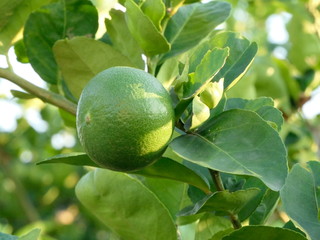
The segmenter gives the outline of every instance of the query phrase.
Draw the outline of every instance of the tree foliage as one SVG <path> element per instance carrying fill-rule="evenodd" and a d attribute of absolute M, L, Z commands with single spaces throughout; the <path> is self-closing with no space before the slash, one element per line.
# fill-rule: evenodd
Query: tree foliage
<path fill-rule="evenodd" d="M 138 239 L 227 240 L 231 239 L 316 240 L 320 236 L 319 207 L 320 166 L 319 161 L 319 117 L 310 120 L 304 116 L 303 109 L 320 83 L 319 73 L 320 67 L 320 5 L 315 1 L 237 1 L 231 0 L 202 2 L 195 0 L 127 0 L 118 1 L 59 0 L 3 0 L 0 4 L 0 54 L 6 64 L 0 68 L 1 85 L 7 79 L 22 88 L 10 91 L 13 97 L 1 96 L 0 102 L 13 104 L 22 111 L 13 130 L 0 132 L 0 197 L 0 239 L 110 239 L 117 240 Z M 155 76 L 170 94 L 175 111 L 175 131 L 166 152 L 156 163 L 136 172 L 124 173 L 100 168 L 88 156 L 78 142 L 75 128 L 77 103 L 83 89 L 91 78 L 103 70 L 116 66 L 128 66 L 144 70 Z M 47 86 L 41 89 L 15 73 L 16 65 L 9 56 L 13 51 L 21 64 L 29 64 Z"/>

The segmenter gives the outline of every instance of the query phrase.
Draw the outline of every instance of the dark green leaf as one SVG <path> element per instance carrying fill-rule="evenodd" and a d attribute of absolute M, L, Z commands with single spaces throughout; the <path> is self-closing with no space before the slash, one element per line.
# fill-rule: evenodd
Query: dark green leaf
<path fill-rule="evenodd" d="M 14 97 L 22 99 L 30 99 L 35 98 L 35 96 L 28 93 L 16 90 L 10 90 L 11 93 Z"/>
<path fill-rule="evenodd" d="M 197 187 L 203 191 L 207 193 L 211 190 L 207 182 L 195 172 L 183 165 L 179 163 L 168 158 L 162 158 L 150 166 L 136 172 L 133 172 L 133 174 L 139 174 L 145 176 L 161 178 L 169 179 L 186 183 Z"/>
<path fill-rule="evenodd" d="M 311 172 L 307 169 L 303 167 L 299 164 L 295 164 L 289 174 L 285 184 L 283 188 L 281 189 L 280 194 L 284 210 L 291 219 L 293 221 L 302 229 L 303 229 L 312 240 L 317 240 L 320 235 L 320 224 L 318 216 L 319 209 L 317 204 L 316 189 L 315 181 Z"/>
<path fill-rule="evenodd" d="M 142 55 L 143 51 L 142 50 L 136 41 L 132 36 L 128 28 L 127 24 L 125 20 L 125 16 L 123 12 L 119 10 L 112 9 L 109 13 L 112 19 L 106 19 L 105 21 L 107 29 L 108 34 L 112 42 L 112 46 L 130 59 L 131 62 L 138 68 L 144 69 L 145 62 L 142 59 Z"/>
<path fill-rule="evenodd" d="M 24 31 L 24 40 L 29 60 L 35 71 L 47 82 L 52 84 L 56 84 L 58 80 L 58 69 L 52 51 L 52 47 L 57 40 L 67 38 L 72 38 L 75 36 L 89 36 L 94 37 L 96 31 L 98 26 L 98 16 L 95 8 L 90 1 L 83 0 L 79 0 L 68 3 L 60 2 L 47 5 L 32 13 L 26 23 Z"/>
<path fill-rule="evenodd" d="M 200 127 L 196 135 L 183 135 L 173 140 L 170 145 L 174 152 L 183 158 L 199 165 L 212 169 L 223 172 L 242 175 L 248 175 L 257 177 L 265 183 L 271 190 L 279 191 L 283 185 L 288 171 L 286 156 L 286 150 L 278 133 L 270 126 L 257 114 L 250 111 L 234 109 L 222 113 L 209 121 L 204 127 Z"/>
<path fill-rule="evenodd" d="M 224 65 L 229 53 L 229 48 L 220 49 L 216 48 L 208 51 L 204 56 L 202 60 L 195 70 L 194 75 L 191 75 L 188 82 L 183 85 L 183 98 L 188 99 L 193 97 L 199 94 L 204 90 L 207 85 L 219 71 Z"/>
<path fill-rule="evenodd" d="M 127 0 L 125 4 L 126 9 L 126 13 L 125 13 L 127 25 L 132 35 L 136 40 L 147 56 L 151 56 L 169 51 L 170 45 L 148 17 L 144 14 L 137 4 L 132 0 Z"/>
<path fill-rule="evenodd" d="M 251 188 L 249 189 L 236 191 L 236 192 L 223 191 L 219 191 L 207 196 L 203 199 L 198 202 L 193 206 L 185 209 L 178 214 L 182 216 L 188 215 L 192 215 L 203 212 L 207 212 L 216 211 L 223 212 L 227 214 L 231 213 L 236 215 L 248 202 L 259 194 L 260 190 L 256 188 Z"/>
<path fill-rule="evenodd" d="M 84 37 L 79 37 L 69 40 L 63 40 L 57 41 L 53 48 L 55 58 L 61 70 L 66 83 L 72 94 L 77 98 L 79 98 L 82 91 L 88 81 L 101 71 L 114 66 L 130 66 L 134 67 L 134 64 L 125 56 L 116 50 L 111 46 L 100 41 Z"/>
<path fill-rule="evenodd" d="M 251 226 L 252 225 L 260 225 L 265 224 L 265 223 L 268 219 L 268 218 L 273 212 L 279 200 L 279 192 L 275 192 L 269 189 L 265 192 L 265 193 L 260 204 L 259 205 L 252 215 L 251 214 L 249 221 Z"/>
<path fill-rule="evenodd" d="M 291 230 L 286 229 L 267 226 L 246 226 L 242 228 L 233 232 L 229 235 L 221 239 L 224 240 L 258 240 L 256 239 L 263 240 L 307 240 L 304 236 L 298 233 Z"/>
<path fill-rule="evenodd" d="M 90 172 L 80 180 L 76 187 L 76 194 L 81 203 L 93 214 L 112 230 L 125 239 L 136 240 L 146 239 L 151 240 L 177 240 L 177 232 L 172 218 L 169 212 L 154 194 L 139 181 L 123 173 L 100 169 L 94 171 Z"/>
<path fill-rule="evenodd" d="M 301 234 L 304 236 L 306 236 L 306 234 L 300 230 L 300 229 L 296 227 L 292 221 L 291 220 L 286 223 L 285 224 L 283 227 L 284 228 L 292 230 Z"/>
<path fill-rule="evenodd" d="M 260 192 L 245 205 L 241 210 L 238 215 L 241 222 L 245 220 L 254 212 L 261 202 L 262 199 L 264 195 L 267 190 L 267 188 L 265 184 L 263 184 L 263 182 L 257 178 L 251 177 L 249 177 L 244 184 L 243 189 L 246 189 L 254 187 L 260 189 Z"/>
<path fill-rule="evenodd" d="M 60 154 L 37 163 L 38 165 L 42 164 L 55 163 L 63 163 L 71 165 L 84 166 L 88 166 L 99 167 L 98 165 L 89 158 L 87 154 L 83 153 L 69 153 L 67 154 Z"/>
<path fill-rule="evenodd" d="M 25 45 L 23 40 L 19 40 L 19 41 L 15 43 L 14 47 L 15 55 L 17 56 L 17 60 L 22 63 L 29 63 L 29 60 L 27 56 Z"/>
<path fill-rule="evenodd" d="M 229 16 L 231 8 L 230 4 L 225 2 L 212 1 L 204 4 L 202 3 L 196 3 L 180 7 L 178 11 L 169 21 L 167 26 L 165 30 L 165 36 L 169 42 L 172 46 L 171 51 L 164 55 L 163 60 L 178 54 L 187 50 L 195 46 L 212 31 L 217 26 L 226 20 Z"/>

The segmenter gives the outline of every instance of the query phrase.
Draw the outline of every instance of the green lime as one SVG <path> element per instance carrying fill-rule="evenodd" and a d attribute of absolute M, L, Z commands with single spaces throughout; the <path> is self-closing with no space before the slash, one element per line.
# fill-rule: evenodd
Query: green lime
<path fill-rule="evenodd" d="M 174 112 L 170 96 L 159 81 L 151 75 L 141 70 L 128 67 L 114 67 L 103 71 L 97 75 L 87 84 L 82 93 L 78 104 L 77 115 L 77 129 L 79 138 L 82 145 L 89 157 L 100 166 L 117 171 L 132 171 L 140 169 L 152 163 L 161 157 L 172 135 L 174 124 Z"/>

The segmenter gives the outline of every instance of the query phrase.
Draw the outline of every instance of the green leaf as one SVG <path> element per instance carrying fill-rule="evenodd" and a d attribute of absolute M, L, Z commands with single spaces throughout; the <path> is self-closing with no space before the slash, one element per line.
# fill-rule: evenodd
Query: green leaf
<path fill-rule="evenodd" d="M 217 233 L 211 238 L 209 239 L 212 240 L 222 240 L 222 238 L 228 235 L 235 230 L 233 229 L 235 228 L 231 228 L 227 229 L 223 231 L 221 231 Z"/>
<path fill-rule="evenodd" d="M 144 185 L 153 192 L 169 211 L 173 219 L 176 221 L 176 214 L 183 208 L 191 204 L 191 202 L 187 194 L 188 185 L 183 183 L 170 180 L 164 179 L 144 178 L 146 179 L 141 180 Z"/>
<path fill-rule="evenodd" d="M 274 107 L 274 103 L 272 99 L 270 98 L 265 97 L 261 97 L 256 99 L 250 100 L 239 98 L 233 98 L 227 99 L 225 110 L 236 109 L 242 109 L 254 111 L 267 122 L 271 122 L 275 124 L 278 131 L 280 131 L 284 121 L 282 116 L 282 112 Z"/>
<path fill-rule="evenodd" d="M 235 191 L 236 192 L 222 191 L 218 191 L 205 197 L 205 198 L 196 203 L 194 206 L 190 206 L 186 208 L 179 213 L 180 216 L 192 215 L 197 214 L 203 212 L 209 212 L 214 211 L 223 212 L 227 214 L 237 214 L 248 202 L 259 194 L 260 190 L 256 188 L 250 188 L 250 189 Z"/>
<path fill-rule="evenodd" d="M 163 178 L 178 181 L 192 185 L 199 188 L 206 193 L 210 193 L 210 187 L 206 181 L 196 173 L 187 167 L 179 163 L 168 158 L 162 158 L 150 166 L 138 171 L 132 173 L 137 174 L 149 177 Z"/>
<path fill-rule="evenodd" d="M 293 14 L 288 24 L 286 25 L 290 39 L 290 43 L 291 45 L 288 52 L 288 59 L 299 71 L 304 72 L 310 68 L 319 69 L 320 65 L 320 60 L 319 56 L 320 52 L 320 41 L 318 36 L 311 30 L 311 26 L 314 24 L 314 20 L 308 9 L 303 6 L 303 3 L 299 4 L 296 4 L 294 9 L 291 9 Z"/>
<path fill-rule="evenodd" d="M 303 235 L 304 236 L 306 236 L 306 234 L 294 225 L 294 223 L 290 220 L 284 224 L 283 228 L 289 229 L 297 232 Z"/>
<path fill-rule="evenodd" d="M 304 236 L 298 233 L 291 230 L 281 228 L 266 226 L 245 226 L 240 229 L 233 232 L 229 235 L 221 239 L 224 240 L 258 240 L 256 239 L 263 240 L 307 240 Z"/>
<path fill-rule="evenodd" d="M 235 109 L 243 109 L 253 111 L 257 111 L 261 108 L 265 106 L 274 106 L 274 101 L 269 97 L 259 97 L 261 98 L 253 99 L 248 100 L 250 99 L 234 98 L 228 98 L 224 109 L 226 110 Z"/>
<path fill-rule="evenodd" d="M 263 182 L 257 178 L 253 177 L 249 177 L 245 182 L 243 186 L 243 189 L 254 188 L 256 188 L 260 189 L 259 193 L 246 204 L 241 210 L 238 215 L 239 219 L 241 222 L 245 220 L 254 212 L 261 202 L 262 199 L 264 195 L 267 190 L 267 188 L 265 184 L 263 184 Z"/>
<path fill-rule="evenodd" d="M 201 166 L 223 172 L 234 174 L 254 176 L 260 179 L 270 188 L 275 191 L 279 191 L 284 184 L 288 170 L 286 156 L 287 158 L 286 150 L 282 141 L 278 133 L 261 118 L 256 113 L 245 110 L 234 109 L 222 113 L 214 118 L 209 120 L 205 126 L 199 128 L 195 135 L 186 134 L 173 140 L 170 145 L 174 152 L 185 159 Z"/>
<path fill-rule="evenodd" d="M 17 60 L 22 63 L 29 63 L 29 59 L 28 59 L 25 46 L 23 40 L 19 40 L 19 41 L 15 43 L 14 48 L 15 55 L 17 56 Z"/>
<path fill-rule="evenodd" d="M 3 233 L 0 232 L 0 239 L 3 240 L 37 240 L 39 238 L 41 230 L 39 229 L 34 229 L 32 230 L 26 234 L 20 237 Z"/>
<path fill-rule="evenodd" d="M 23 36 L 19 33 L 28 17 L 30 13 L 42 6 L 53 1 L 51 0 L 2 0 L 0 3 L 0 37 L 1 35 L 0 44 L 0 54 L 6 54 L 9 49 L 14 42 L 18 40 Z"/>
<path fill-rule="evenodd" d="M 130 173 L 132 174 L 136 174 L 148 177 L 167 179 L 178 181 L 183 183 L 187 183 L 196 187 L 197 187 L 206 193 L 210 192 L 210 188 L 207 182 L 195 172 L 183 165 L 179 163 L 168 158 L 162 158 L 155 163 L 141 170 Z M 37 163 L 38 165 L 42 164 L 57 163 L 63 163 L 71 165 L 82 166 L 86 166 L 101 167 L 91 160 L 87 154 L 74 152 L 72 153 L 64 154 L 60 154 Z"/>
<path fill-rule="evenodd" d="M 132 0 L 127 0 L 125 4 L 126 10 L 125 14 L 127 25 L 132 35 L 136 40 L 147 56 L 152 56 L 169 51 L 170 45 L 148 17 L 144 14 L 137 4 Z M 142 25 L 144 27 L 138 27 Z"/>
<path fill-rule="evenodd" d="M 88 166 L 99 167 L 98 165 L 89 158 L 87 154 L 83 153 L 74 152 L 72 153 L 64 154 L 60 154 L 53 157 L 47 159 L 43 161 L 37 162 L 37 165 L 43 164 L 56 163 L 63 163 L 71 165 L 82 166 Z"/>
<path fill-rule="evenodd" d="M 179 74 L 179 70 L 178 65 L 179 67 L 179 62 L 178 58 L 170 58 L 162 64 L 160 69 L 156 77 L 162 84 L 168 91 L 174 82 Z"/>
<path fill-rule="evenodd" d="M 190 130 L 191 128 L 191 130 L 196 128 L 202 124 L 204 122 L 210 117 L 210 111 L 209 107 L 200 100 L 200 97 L 196 96 L 193 98 L 192 105 L 192 110 L 191 123 L 190 127 L 189 124 L 185 123 L 184 128 Z"/>
<path fill-rule="evenodd" d="M 201 94 L 200 97 L 202 102 L 204 102 L 210 109 L 214 108 L 218 105 L 224 94 L 223 79 L 222 79 L 218 82 L 210 82 L 205 89 Z"/>
<path fill-rule="evenodd" d="M 105 22 L 108 34 L 112 42 L 112 46 L 117 50 L 130 59 L 130 60 L 137 68 L 144 69 L 145 64 L 142 59 L 142 55 L 143 51 L 138 44 L 131 34 L 128 28 L 127 24 L 125 20 L 125 13 L 119 10 L 112 9 L 109 13 L 111 17 L 111 20 L 106 18 Z"/>
<path fill-rule="evenodd" d="M 214 1 L 203 4 L 204 3 L 196 3 L 180 7 L 178 11 L 169 21 L 165 30 L 165 36 L 171 45 L 171 51 L 164 55 L 162 59 L 163 60 L 183 52 L 195 46 L 202 40 L 217 26 L 223 22 L 229 17 L 231 7 L 230 3 Z"/>
<path fill-rule="evenodd" d="M 275 209 L 279 200 L 279 192 L 275 192 L 269 189 L 265 192 L 261 202 L 250 217 L 249 221 L 251 226 L 252 225 L 263 225 L 268 219 Z"/>
<path fill-rule="evenodd" d="M 232 225 L 229 219 L 222 217 L 216 216 L 211 213 L 208 213 L 203 216 L 200 219 L 197 225 L 196 231 L 196 235 L 194 239 L 194 240 L 198 240 L 209 239 L 214 235 L 219 232 L 228 229 L 232 228 Z"/>
<path fill-rule="evenodd" d="M 88 81 L 101 71 L 114 66 L 130 66 L 134 67 L 134 64 L 125 56 L 116 50 L 111 46 L 100 41 L 84 37 L 77 37 L 70 40 L 63 40 L 57 41 L 53 48 L 55 58 L 61 70 L 66 83 L 72 94 L 77 98 L 79 98 L 82 91 Z"/>
<path fill-rule="evenodd" d="M 37 240 L 40 236 L 40 234 L 41 230 L 39 229 L 33 229 L 33 230 L 26 234 L 18 238 L 20 240 Z"/>
<path fill-rule="evenodd" d="M 30 94 L 29 93 L 16 90 L 10 90 L 11 93 L 14 97 L 22 99 L 30 99 L 35 98 L 35 96 Z"/>
<path fill-rule="evenodd" d="M 317 240 L 320 235 L 320 224 L 318 216 L 319 209 L 317 204 L 316 187 L 314 178 L 312 173 L 308 169 L 304 168 L 299 164 L 295 164 L 292 169 L 287 178 L 284 187 L 280 190 L 280 195 L 282 202 L 283 208 L 284 210 L 293 222 L 306 232 L 309 237 L 313 240 Z"/>
<path fill-rule="evenodd" d="M 183 85 L 183 98 L 186 99 L 192 98 L 197 95 L 204 91 L 207 85 L 219 71 L 224 65 L 229 53 L 229 48 L 220 49 L 216 48 L 212 50 L 209 50 L 204 56 L 200 64 L 196 68 L 194 75 L 191 75 L 190 80 Z"/>
<path fill-rule="evenodd" d="M 0 232 L 0 239 L 3 240 L 18 240 L 18 237 L 16 236 L 11 235 L 3 233 Z"/>
<path fill-rule="evenodd" d="M 162 0 L 145 0 L 141 6 L 141 9 L 146 16 L 151 20 L 156 28 L 160 31 L 162 30 L 161 27 L 161 22 L 164 17 L 166 13 L 166 9 L 165 5 Z"/>
<path fill-rule="evenodd" d="M 146 239 L 151 240 L 177 240 L 177 235 L 176 228 L 168 210 L 150 190 L 137 180 L 123 173 L 115 172 L 107 170 L 98 169 L 88 173 L 80 180 L 76 187 L 76 194 L 81 203 L 94 215 L 112 230 L 125 239 L 136 240 Z"/>
<path fill-rule="evenodd" d="M 224 32 L 216 35 L 210 42 L 211 48 L 216 47 L 224 48 L 229 47 L 230 49 L 230 53 L 225 65 L 218 74 L 214 77 L 213 81 L 219 81 L 222 77 L 224 80 L 224 88 L 229 89 L 236 84 L 245 73 L 249 67 L 253 60 L 257 52 L 258 48 L 255 42 L 251 43 L 246 39 L 240 36 L 239 34 L 231 32 Z"/>
<path fill-rule="evenodd" d="M 57 84 L 58 78 L 58 69 L 53 55 L 52 48 L 55 42 L 60 39 L 69 38 L 76 36 L 89 36 L 94 37 L 96 31 L 98 26 L 98 15 L 96 10 L 90 1 L 83 0 L 79 0 L 68 3 L 60 2 L 47 5 L 39 9 L 31 14 L 26 23 L 24 31 L 24 40 L 27 51 L 27 55 L 31 64 L 34 69 L 41 77 L 45 81 L 52 84 Z"/>

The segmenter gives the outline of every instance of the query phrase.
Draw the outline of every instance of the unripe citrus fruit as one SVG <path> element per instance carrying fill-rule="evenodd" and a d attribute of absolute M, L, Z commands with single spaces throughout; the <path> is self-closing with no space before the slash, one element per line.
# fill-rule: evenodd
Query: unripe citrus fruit
<path fill-rule="evenodd" d="M 97 75 L 87 84 L 82 93 L 78 104 L 77 115 L 77 129 L 80 141 L 86 152 L 92 160 L 102 167 L 118 171 L 132 171 L 140 169 L 152 163 L 161 157 L 172 135 L 174 124 L 174 113 L 170 96 L 159 81 L 151 75 L 141 70 L 128 67 L 114 67 L 103 71 Z"/>

